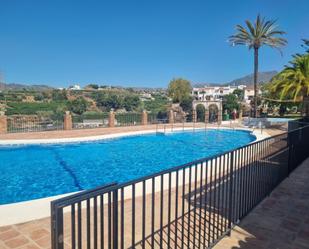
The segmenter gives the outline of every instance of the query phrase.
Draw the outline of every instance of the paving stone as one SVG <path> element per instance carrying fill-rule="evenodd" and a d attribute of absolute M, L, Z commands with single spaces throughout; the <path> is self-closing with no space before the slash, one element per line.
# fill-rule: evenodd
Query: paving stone
<path fill-rule="evenodd" d="M 19 236 L 17 237 L 12 239 L 5 242 L 5 245 L 9 248 L 17 248 L 23 246 L 25 246 L 29 241 L 28 239 L 23 236 Z"/>

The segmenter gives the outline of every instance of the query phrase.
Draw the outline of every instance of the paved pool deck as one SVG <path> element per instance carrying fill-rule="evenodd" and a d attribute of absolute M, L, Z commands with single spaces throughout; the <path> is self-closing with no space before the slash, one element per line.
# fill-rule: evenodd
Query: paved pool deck
<path fill-rule="evenodd" d="M 271 195 L 267 198 L 252 211 L 251 211 L 247 217 L 242 220 L 238 226 L 234 227 L 230 237 L 226 236 L 213 249 L 309 249 L 309 159 L 308 159 L 299 167 L 273 191 Z"/>

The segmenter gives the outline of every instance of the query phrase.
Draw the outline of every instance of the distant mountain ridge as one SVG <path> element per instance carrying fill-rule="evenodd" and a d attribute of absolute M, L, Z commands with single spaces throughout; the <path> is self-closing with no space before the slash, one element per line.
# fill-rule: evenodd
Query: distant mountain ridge
<path fill-rule="evenodd" d="M 243 77 L 236 79 L 226 83 L 208 83 L 210 82 L 204 83 L 196 83 L 192 86 L 197 87 L 204 87 L 205 85 L 210 86 L 221 86 L 234 85 L 236 86 L 241 85 L 252 86 L 253 84 L 254 78 L 253 74 L 250 74 Z M 276 71 L 268 71 L 264 72 L 259 72 L 258 75 L 258 83 L 266 83 L 270 81 L 278 72 Z"/>
<path fill-rule="evenodd" d="M 15 83 L 4 83 L 0 82 L 0 89 L 1 91 L 6 90 L 22 90 L 27 89 L 25 90 L 41 91 L 50 90 L 55 88 L 45 85 L 30 85 Z"/>
<path fill-rule="evenodd" d="M 254 79 L 254 75 L 252 74 L 239 78 L 231 81 L 226 84 L 233 85 L 244 85 L 248 86 L 253 85 Z M 266 83 L 270 81 L 278 72 L 276 71 L 269 71 L 265 72 L 259 72 L 258 75 L 258 83 Z"/>
<path fill-rule="evenodd" d="M 4 83 L 0 82 L 0 91 L 7 90 L 11 90 L 15 91 L 22 90 L 27 89 L 25 90 L 39 91 L 43 91 L 55 89 L 55 88 L 50 86 L 44 85 L 30 85 L 15 83 Z M 245 76 L 231 81 L 226 83 L 211 83 L 207 82 L 203 83 L 196 83 L 192 85 L 195 87 L 204 87 L 205 85 L 210 86 L 217 86 L 236 85 L 241 85 L 252 86 L 253 84 L 253 74 L 250 74 Z M 279 72 L 275 71 L 267 71 L 265 72 L 259 72 L 258 77 L 258 82 L 261 83 L 265 83 L 270 81 L 272 77 L 273 77 Z M 119 87 L 122 88 L 131 88 L 135 90 L 154 90 L 154 89 L 158 90 L 165 89 L 158 87 L 154 88 L 148 87 Z"/>

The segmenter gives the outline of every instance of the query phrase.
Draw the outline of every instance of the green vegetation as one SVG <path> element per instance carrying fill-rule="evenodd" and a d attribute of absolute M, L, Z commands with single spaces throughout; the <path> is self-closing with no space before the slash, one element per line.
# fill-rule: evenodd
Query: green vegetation
<path fill-rule="evenodd" d="M 180 102 L 180 106 L 182 107 L 183 111 L 191 113 L 192 111 L 192 105 L 193 97 L 191 96 L 189 96 L 187 97 Z"/>
<path fill-rule="evenodd" d="M 5 110 L 7 115 L 20 114 L 26 115 L 35 114 L 46 112 L 63 115 L 65 111 L 69 110 L 76 115 L 80 115 L 91 112 L 100 113 L 108 112 L 111 110 L 123 112 L 137 112 L 141 113 L 144 110 L 157 113 L 160 112 L 165 112 L 170 103 L 169 99 L 161 91 L 149 93 L 146 98 L 142 97 L 146 94 L 142 91 L 140 92 L 130 88 L 126 89 L 112 88 L 101 88 L 98 90 L 93 89 L 81 90 L 60 90 L 56 89 L 45 91 L 36 92 L 34 91 L 10 91 L 0 92 L 0 99 L 1 109 Z M 94 89 L 96 87 L 91 85 Z"/>
<path fill-rule="evenodd" d="M 127 111 L 131 111 L 138 110 L 138 108 L 140 105 L 141 104 L 140 101 L 139 97 L 136 95 L 128 95 L 124 97 L 123 102 L 123 106 L 126 110 Z"/>
<path fill-rule="evenodd" d="M 127 111 L 134 111 L 138 110 L 141 104 L 140 100 L 138 95 L 136 95 L 130 94 L 132 95 L 118 93 L 118 94 L 114 93 L 100 92 L 95 92 L 92 96 L 92 97 L 95 101 L 97 106 L 98 107 L 103 111 L 109 111 L 112 109 L 116 110 L 124 108 Z"/>
<path fill-rule="evenodd" d="M 309 53 L 309 39 L 303 39 L 304 44 L 301 46 L 305 48 L 307 53 Z"/>
<path fill-rule="evenodd" d="M 68 102 L 68 109 L 73 113 L 81 115 L 82 114 L 87 110 L 88 103 L 84 98 L 80 97 L 77 98 L 73 100 Z"/>
<path fill-rule="evenodd" d="M 298 55 L 294 56 L 294 60 L 290 62 L 290 65 L 285 67 L 285 69 L 272 79 L 271 84 L 271 92 L 280 93 L 280 99 L 291 98 L 295 101 L 299 100 L 301 101 L 309 95 L 309 54 L 304 55 Z"/>
<path fill-rule="evenodd" d="M 164 112 L 166 111 L 167 107 L 170 103 L 170 102 L 166 96 L 159 94 L 153 94 L 153 97 L 154 99 L 143 101 L 143 109 L 150 111 L 155 113 Z"/>
<path fill-rule="evenodd" d="M 297 54 L 293 56 L 293 60 L 279 73 L 265 86 L 264 98 L 268 99 L 267 103 L 271 106 L 277 106 L 279 101 L 280 105 L 280 113 L 283 114 L 287 110 L 293 110 L 294 115 L 297 109 L 302 108 L 304 113 L 309 114 L 304 99 L 308 99 L 309 95 L 309 40 L 303 40 L 305 44 L 301 46 L 308 50 L 303 54 Z M 273 100 L 279 100 L 277 101 L 271 101 Z"/>
<path fill-rule="evenodd" d="M 223 110 L 228 112 L 230 115 L 234 109 L 238 110 L 240 109 L 240 105 L 238 97 L 236 94 L 230 93 L 232 94 L 225 95 L 223 99 Z"/>
<path fill-rule="evenodd" d="M 171 97 L 173 102 L 176 103 L 180 103 L 186 99 L 187 99 L 190 97 L 192 89 L 191 85 L 189 81 L 181 78 L 176 78 L 178 79 L 174 79 L 169 83 L 168 88 L 168 96 Z"/>
<path fill-rule="evenodd" d="M 205 120 L 205 107 L 202 105 L 200 104 L 196 106 L 196 111 L 197 121 L 200 122 L 204 122 Z"/>
<path fill-rule="evenodd" d="M 55 101 L 63 101 L 67 100 L 67 94 L 66 90 L 53 90 L 52 93 L 52 100 Z"/>
<path fill-rule="evenodd" d="M 233 92 L 233 94 L 237 96 L 237 98 L 239 101 L 243 101 L 244 99 L 244 90 L 239 89 L 235 89 Z"/>
<path fill-rule="evenodd" d="M 52 111 L 54 113 L 62 112 L 62 113 L 67 109 L 66 104 L 66 102 L 41 102 L 43 103 L 36 102 L 32 103 L 16 102 L 9 102 L 8 101 L 7 106 L 6 114 L 9 115 L 19 114 L 28 115 L 38 114 L 40 112 L 48 112 Z"/>
<path fill-rule="evenodd" d="M 261 18 L 258 14 L 256 21 L 253 23 L 246 19 L 246 28 L 238 24 L 236 27 L 237 32 L 233 35 L 229 37 L 229 40 L 232 45 L 245 45 L 250 49 L 254 50 L 254 92 L 254 115 L 257 116 L 257 98 L 258 92 L 257 88 L 258 80 L 258 63 L 259 49 L 265 45 L 270 47 L 279 49 L 287 44 L 287 40 L 281 37 L 285 32 L 277 29 L 276 22 L 277 21 L 271 20 L 266 21 L 265 18 Z"/>

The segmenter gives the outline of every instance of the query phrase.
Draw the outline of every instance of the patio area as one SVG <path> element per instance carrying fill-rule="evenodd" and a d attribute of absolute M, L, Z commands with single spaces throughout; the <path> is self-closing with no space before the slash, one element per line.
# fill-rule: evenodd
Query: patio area
<path fill-rule="evenodd" d="M 217 249 L 309 249 L 309 163 L 308 159 L 300 166 L 272 192 L 273 193 L 260 204 L 245 218 L 233 230 L 230 237 L 223 238 L 214 248 Z"/>

